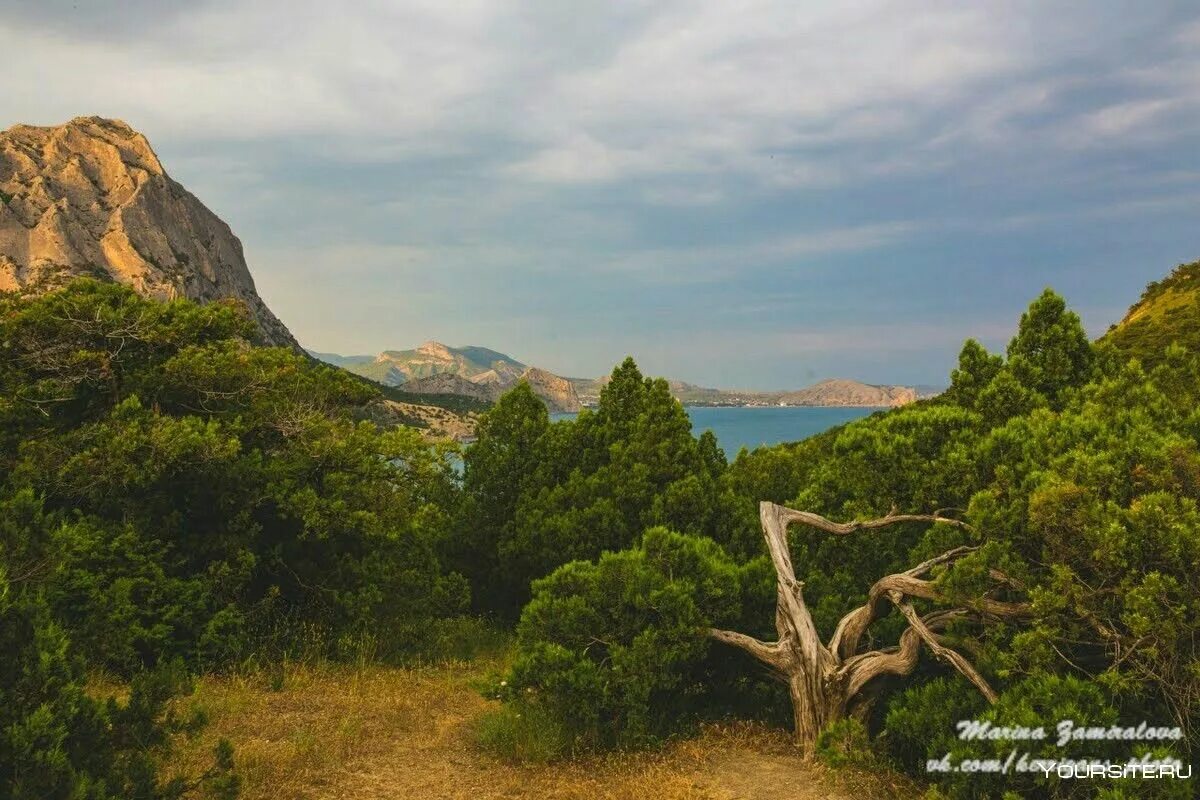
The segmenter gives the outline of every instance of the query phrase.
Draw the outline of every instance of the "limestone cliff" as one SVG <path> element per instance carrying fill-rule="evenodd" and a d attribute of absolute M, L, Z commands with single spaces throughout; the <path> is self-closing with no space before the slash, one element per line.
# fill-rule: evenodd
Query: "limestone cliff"
<path fill-rule="evenodd" d="M 298 347 L 290 332 L 259 298 L 239 241 L 229 226 L 168 175 L 145 137 L 121 121 L 83 116 L 56 127 L 17 125 L 0 134 L 0 291 L 43 291 L 84 275 L 128 284 L 141 294 L 158 299 L 185 297 L 203 302 L 223 298 L 243 300 L 269 344 Z"/>
<path fill-rule="evenodd" d="M 549 410 L 553 412 L 578 412 L 582 406 L 570 380 L 553 374 L 540 368 L 530 367 L 523 372 L 519 379 L 528 383 L 535 394 L 543 400 Z"/>

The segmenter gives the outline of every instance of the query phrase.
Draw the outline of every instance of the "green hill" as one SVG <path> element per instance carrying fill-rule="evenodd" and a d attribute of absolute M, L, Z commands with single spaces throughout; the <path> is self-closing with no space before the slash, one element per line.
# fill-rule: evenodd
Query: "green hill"
<path fill-rule="evenodd" d="M 1192 351 L 1200 350 L 1200 261 L 1178 265 L 1167 278 L 1149 284 L 1138 301 L 1132 306 L 1121 321 L 1110 328 L 1103 338 L 1128 356 L 1139 358 L 1146 366 L 1152 366 L 1162 360 L 1165 348 L 1172 342 L 1177 342 Z"/>

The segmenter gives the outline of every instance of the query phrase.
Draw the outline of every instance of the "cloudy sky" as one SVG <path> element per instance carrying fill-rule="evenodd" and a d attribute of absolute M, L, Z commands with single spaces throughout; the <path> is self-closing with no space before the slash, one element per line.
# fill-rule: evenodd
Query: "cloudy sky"
<path fill-rule="evenodd" d="M 1047 284 L 1062 292 L 1096 335 L 1119 317 L 1147 282 L 1200 255 L 1200 13 L 1194 2 L 876 2 L 407 0 L 403 2 L 217 2 L 0 0 L 0 123 L 52 124 L 90 114 L 122 118 L 148 135 L 170 173 L 231 224 L 242 240 L 261 295 L 307 347 L 349 354 L 410 347 L 426 339 L 486 345 L 564 374 L 594 375 L 631 352 L 647 371 L 718 386 L 783 389 L 833 375 L 878 382 L 943 382 L 964 337 L 1002 349 L 1023 307 Z"/>

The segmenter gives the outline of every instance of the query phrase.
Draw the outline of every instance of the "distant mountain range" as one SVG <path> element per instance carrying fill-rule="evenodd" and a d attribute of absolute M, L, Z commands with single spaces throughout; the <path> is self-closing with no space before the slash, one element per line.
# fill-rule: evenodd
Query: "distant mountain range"
<path fill-rule="evenodd" d="M 430 340 L 413 350 L 386 350 L 375 356 L 349 356 L 309 351 L 312 356 L 388 386 L 402 387 L 405 392 L 426 395 L 458 395 L 491 402 L 521 381 L 525 380 L 551 411 L 570 412 L 578 411 L 582 406 L 571 381 L 536 367 L 526 365 L 502 353 L 482 347 L 471 346 L 455 348 Z"/>
<path fill-rule="evenodd" d="M 577 411 L 581 406 L 594 406 L 608 378 L 567 378 L 523 363 L 503 353 L 483 347 L 473 346 L 457 348 L 431 341 L 411 350 L 387 350 L 375 356 L 366 355 L 348 356 L 309 350 L 314 357 L 390 386 L 401 387 L 404 391 L 429 395 L 457 395 L 490 402 L 524 379 L 552 411 Z M 771 392 L 728 390 L 702 387 L 676 380 L 669 381 L 672 394 L 686 405 L 711 406 L 826 406 L 891 407 L 904 405 L 941 392 L 940 387 L 873 385 L 847 379 L 829 379 L 802 389 Z"/>
<path fill-rule="evenodd" d="M 905 405 L 921 398 L 938 394 L 942 390 L 935 387 L 921 386 L 872 385 L 849 379 L 826 379 L 803 389 L 769 392 L 745 390 L 728 390 L 702 387 L 681 381 L 671 380 L 669 384 L 673 395 L 685 405 L 698 406 L 811 406 L 834 407 L 892 407 Z M 597 379 L 572 379 L 577 393 L 585 405 L 594 405 L 608 377 Z"/>

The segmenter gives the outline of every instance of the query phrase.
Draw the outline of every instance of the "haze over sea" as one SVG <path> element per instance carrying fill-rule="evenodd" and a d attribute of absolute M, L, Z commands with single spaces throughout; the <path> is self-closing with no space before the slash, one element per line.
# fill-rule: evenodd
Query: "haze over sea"
<path fill-rule="evenodd" d="M 686 408 L 696 435 L 711 428 L 728 459 L 732 460 L 743 446 L 752 449 L 759 446 L 798 441 L 845 423 L 868 415 L 880 409 L 857 407 L 714 407 L 692 406 Z M 575 413 L 555 413 L 550 416 L 554 420 L 574 418 Z"/>

